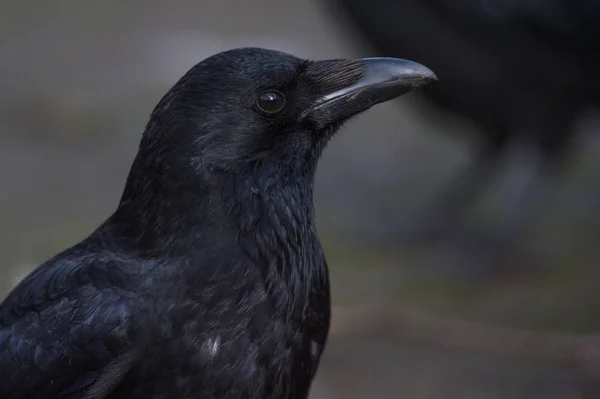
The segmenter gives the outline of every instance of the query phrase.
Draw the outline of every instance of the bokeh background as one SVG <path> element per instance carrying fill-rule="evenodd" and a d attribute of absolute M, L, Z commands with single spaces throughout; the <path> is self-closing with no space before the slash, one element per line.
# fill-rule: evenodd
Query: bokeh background
<path fill-rule="evenodd" d="M 545 206 L 523 239 L 523 255 L 510 260 L 510 273 L 476 273 L 478 258 L 468 251 L 434 245 L 396 245 L 389 232 L 395 232 L 469 160 L 468 143 L 461 134 L 474 128 L 458 119 L 440 115 L 426 106 L 424 98 L 417 93 L 378 106 L 348 124 L 329 146 L 319 167 L 315 199 L 321 235 L 331 270 L 334 304 L 333 330 L 311 395 L 313 399 L 344 398 L 600 398 L 600 338 L 595 335 L 600 325 L 599 247 L 600 163 L 600 117 L 592 110 L 578 120 L 575 162 L 560 176 L 560 183 L 544 200 Z M 115 209 L 149 112 L 170 86 L 197 61 L 222 50 L 245 45 L 283 50 L 308 59 L 378 56 L 350 25 L 316 0 L 278 1 L 270 0 L 121 1 L 85 2 L 70 0 L 52 2 L 1 0 L 0 11 L 0 299 L 29 271 L 52 255 L 84 238 Z M 482 220 L 494 219 L 494 196 L 474 216 Z"/>

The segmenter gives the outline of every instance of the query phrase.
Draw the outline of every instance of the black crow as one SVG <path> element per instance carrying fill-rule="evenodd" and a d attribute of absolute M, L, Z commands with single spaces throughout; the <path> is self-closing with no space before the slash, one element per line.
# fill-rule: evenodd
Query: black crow
<path fill-rule="evenodd" d="M 326 3 L 350 26 L 354 26 L 365 42 L 386 56 L 409 58 L 433 68 L 441 82 L 422 91 L 437 108 L 463 117 L 477 128 L 475 161 L 453 181 L 434 204 L 423 212 L 424 220 L 419 220 L 409 234 L 413 238 L 418 235 L 427 238 L 446 238 L 461 228 L 458 217 L 472 205 L 507 164 L 520 160 L 519 173 L 510 180 L 509 195 L 502 199 L 505 215 L 499 214 L 494 239 L 519 241 L 521 231 L 554 185 L 550 179 L 568 158 L 574 133 L 572 124 L 583 111 L 600 103 L 600 80 L 596 77 L 600 64 L 600 2 L 588 0 L 509 1 L 503 0 L 374 0 L 367 2 L 359 0 L 330 0 Z"/>
<path fill-rule="evenodd" d="M 349 60 L 307 61 L 281 52 L 255 48 L 229 50 L 206 59 L 189 70 L 159 102 L 149 119 L 117 210 L 91 236 L 41 265 L 18 285 L 0 306 L 0 398 L 123 398 L 306 398 L 326 341 L 330 319 L 330 298 L 327 268 L 315 226 L 312 196 L 317 160 L 329 139 L 344 121 L 378 103 L 394 98 L 436 78 L 428 68 L 410 61 L 385 58 Z"/>

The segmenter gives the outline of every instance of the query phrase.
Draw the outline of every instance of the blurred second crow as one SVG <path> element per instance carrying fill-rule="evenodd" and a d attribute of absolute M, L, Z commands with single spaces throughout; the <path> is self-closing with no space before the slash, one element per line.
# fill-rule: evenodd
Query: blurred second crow
<path fill-rule="evenodd" d="M 545 1 L 469 0 L 328 0 L 338 16 L 346 16 L 368 43 L 386 56 L 404 57 L 424 63 L 435 70 L 441 83 L 425 88 L 424 93 L 438 109 L 451 112 L 472 122 L 477 129 L 475 162 L 454 180 L 432 208 L 423 212 L 424 218 L 416 229 L 427 238 L 447 237 L 457 226 L 458 218 L 477 198 L 506 165 L 505 161 L 514 162 L 513 154 L 519 155 L 519 172 L 510 180 L 509 195 L 500 201 L 507 214 L 498 217 L 497 239 L 518 242 L 521 237 L 517 234 L 540 206 L 551 184 L 544 184 L 566 160 L 572 146 L 574 122 L 585 110 L 600 104 L 600 82 L 597 72 L 600 67 L 600 3 L 592 0 L 549 0 Z"/>
<path fill-rule="evenodd" d="M 327 268 L 315 226 L 312 194 L 317 161 L 326 144 L 344 121 L 376 104 L 401 95 L 435 78 L 431 70 L 410 61 L 390 59 L 307 61 L 277 51 L 251 48 L 227 51 L 210 57 L 193 67 L 161 100 L 150 117 L 116 212 L 87 239 L 52 258 L 26 277 L 0 306 L 0 398 L 33 398 L 138 399 L 179 398 L 306 398 L 329 332 L 330 298 Z"/>

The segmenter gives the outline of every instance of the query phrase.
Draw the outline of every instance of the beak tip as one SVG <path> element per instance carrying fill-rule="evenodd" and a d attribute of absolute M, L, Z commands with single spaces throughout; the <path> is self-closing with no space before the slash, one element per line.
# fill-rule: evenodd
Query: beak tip
<path fill-rule="evenodd" d="M 427 84 L 439 80 L 436 74 L 432 70 L 425 66 L 421 64 L 414 62 L 410 61 L 410 65 L 413 67 L 408 71 L 406 73 L 407 76 L 411 76 L 419 80 L 424 84 Z"/>
<path fill-rule="evenodd" d="M 432 71 L 428 69 L 428 73 L 429 72 L 424 78 L 424 80 L 428 83 L 432 82 L 439 81 L 439 79 L 436 74 Z"/>
<path fill-rule="evenodd" d="M 429 72 L 425 74 L 422 75 L 422 84 L 418 86 L 424 85 L 427 85 L 431 83 L 438 82 L 439 80 L 436 74 L 429 70 Z"/>
<path fill-rule="evenodd" d="M 390 78 L 397 78 L 418 81 L 419 85 L 427 84 L 439 80 L 436 74 L 429 68 L 417 62 L 404 59 L 383 57 L 370 57 L 361 59 L 366 65 L 371 67 L 372 72 L 378 75 L 383 76 L 387 75 Z"/>
<path fill-rule="evenodd" d="M 439 79 L 435 73 L 433 71 L 429 70 L 430 73 L 424 77 L 424 79 L 427 83 L 437 81 L 439 81 Z"/>

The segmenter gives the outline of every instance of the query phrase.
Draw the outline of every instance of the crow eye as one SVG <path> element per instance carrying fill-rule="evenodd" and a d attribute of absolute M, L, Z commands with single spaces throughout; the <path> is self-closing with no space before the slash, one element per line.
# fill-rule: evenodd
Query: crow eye
<path fill-rule="evenodd" d="M 276 113 L 282 110 L 286 103 L 286 99 L 284 95 L 278 92 L 273 91 L 269 91 L 264 93 L 258 98 L 256 103 L 258 108 L 265 113 L 270 114 Z"/>

